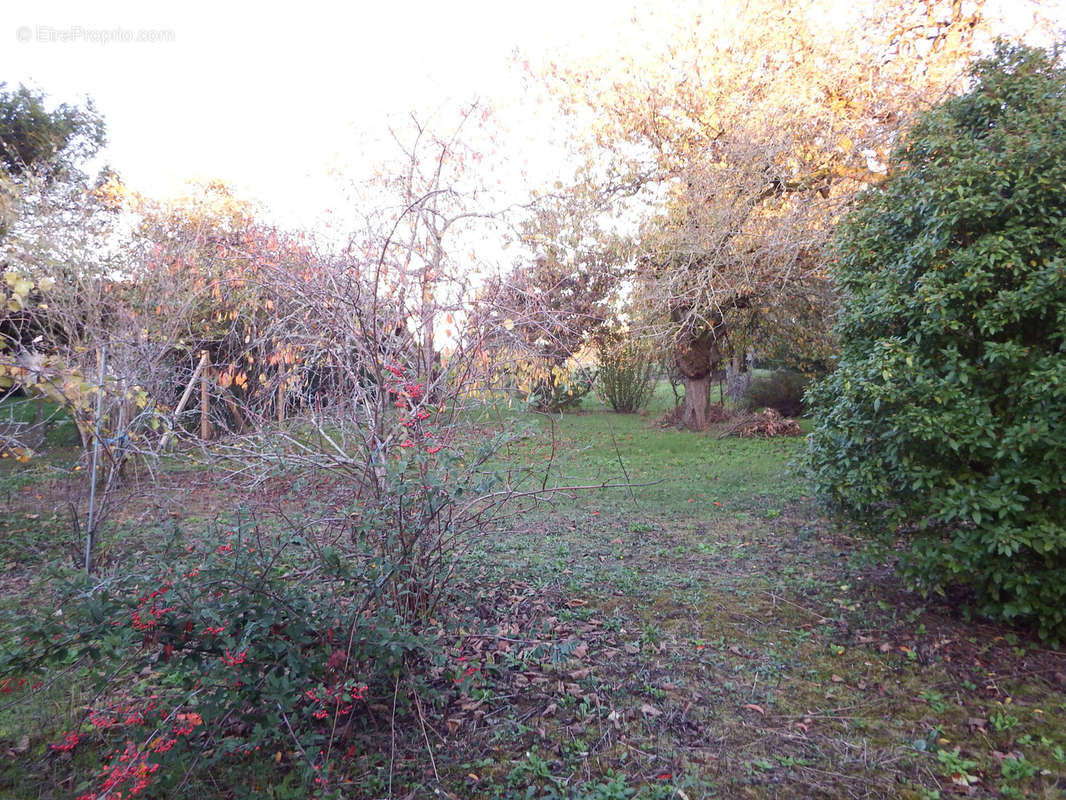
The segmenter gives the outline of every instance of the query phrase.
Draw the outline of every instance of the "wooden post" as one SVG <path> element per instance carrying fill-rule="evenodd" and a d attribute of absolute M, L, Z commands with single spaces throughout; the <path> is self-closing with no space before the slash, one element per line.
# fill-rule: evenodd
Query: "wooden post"
<path fill-rule="evenodd" d="M 176 407 L 172 417 L 171 426 L 172 430 L 177 425 L 177 421 L 190 399 L 199 378 L 209 364 L 209 356 L 207 351 L 202 351 L 200 359 Z M 161 442 L 160 450 L 166 450 L 173 437 L 173 430 L 166 432 Z"/>
<path fill-rule="evenodd" d="M 202 352 L 201 362 L 205 367 L 202 371 L 200 377 L 200 388 L 201 392 L 200 403 L 201 408 L 200 433 L 202 441 L 211 439 L 211 425 L 209 417 L 210 405 L 210 399 L 208 379 L 208 369 L 206 368 L 210 363 L 209 353 L 206 350 Z"/>
<path fill-rule="evenodd" d="M 285 406 L 286 398 L 284 372 L 279 372 L 280 378 L 277 393 L 277 420 L 279 424 L 284 422 L 285 416 Z"/>

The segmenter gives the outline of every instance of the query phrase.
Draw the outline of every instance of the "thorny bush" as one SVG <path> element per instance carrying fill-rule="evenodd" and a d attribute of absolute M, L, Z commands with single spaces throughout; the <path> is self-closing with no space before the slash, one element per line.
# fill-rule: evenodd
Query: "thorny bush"
<path fill-rule="evenodd" d="M 351 734 L 358 729 L 369 694 L 382 692 L 410 654 L 418 652 L 423 643 L 382 598 L 388 568 L 368 552 L 354 561 L 329 551 L 311 562 L 306 542 L 241 524 L 211 541 L 174 536 L 156 567 L 135 573 L 88 579 L 79 574 L 59 587 L 60 612 L 5 620 L 5 629 L 14 632 L 0 654 L 6 700 L 29 703 L 48 688 L 46 680 L 74 680 L 85 687 L 93 699 L 69 729 L 34 743 L 39 759 L 22 767 L 31 781 L 44 762 L 66 752 L 89 749 L 97 768 L 84 768 L 84 761 L 71 761 L 79 797 L 131 796 L 151 786 L 150 795 L 176 792 L 234 761 L 270 769 L 275 779 L 326 794 L 339 762 L 354 755 Z"/>

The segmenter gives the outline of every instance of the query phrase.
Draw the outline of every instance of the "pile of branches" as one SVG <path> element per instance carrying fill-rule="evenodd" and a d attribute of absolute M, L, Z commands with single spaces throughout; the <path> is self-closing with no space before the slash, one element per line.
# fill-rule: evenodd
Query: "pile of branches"
<path fill-rule="evenodd" d="M 799 436 L 803 433 L 795 420 L 784 417 L 777 411 L 770 407 L 759 413 L 748 413 L 739 415 L 732 420 L 719 435 L 719 439 L 731 436 L 737 436 L 743 438 L 766 438 L 780 436 Z"/>

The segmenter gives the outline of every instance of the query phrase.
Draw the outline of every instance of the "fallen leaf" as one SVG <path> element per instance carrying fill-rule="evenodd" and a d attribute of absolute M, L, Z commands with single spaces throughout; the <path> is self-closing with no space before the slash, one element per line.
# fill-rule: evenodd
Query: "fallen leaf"
<path fill-rule="evenodd" d="M 661 716 L 663 712 L 660 710 L 649 704 L 643 704 L 640 709 L 646 716 L 655 717 Z"/>
<path fill-rule="evenodd" d="M 752 710 L 757 712 L 761 715 L 765 716 L 765 711 L 761 706 L 754 704 L 745 704 L 741 707 L 744 709 Z"/>

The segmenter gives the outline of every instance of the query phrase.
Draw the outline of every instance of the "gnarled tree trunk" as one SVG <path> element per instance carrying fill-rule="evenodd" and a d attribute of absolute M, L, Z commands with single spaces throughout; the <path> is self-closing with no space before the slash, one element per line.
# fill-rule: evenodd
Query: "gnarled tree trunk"
<path fill-rule="evenodd" d="M 709 373 L 706 377 L 697 378 L 684 377 L 684 386 L 685 390 L 679 423 L 690 431 L 701 431 L 706 429 L 709 423 L 708 411 L 710 406 L 709 393 L 711 382 Z"/>
<path fill-rule="evenodd" d="M 686 428 L 693 431 L 704 431 L 709 424 L 710 390 L 713 371 L 723 358 L 718 345 L 719 335 L 713 331 L 708 331 L 698 336 L 690 337 L 678 344 L 675 353 L 675 360 L 683 378 L 685 391 L 679 423 Z"/>

